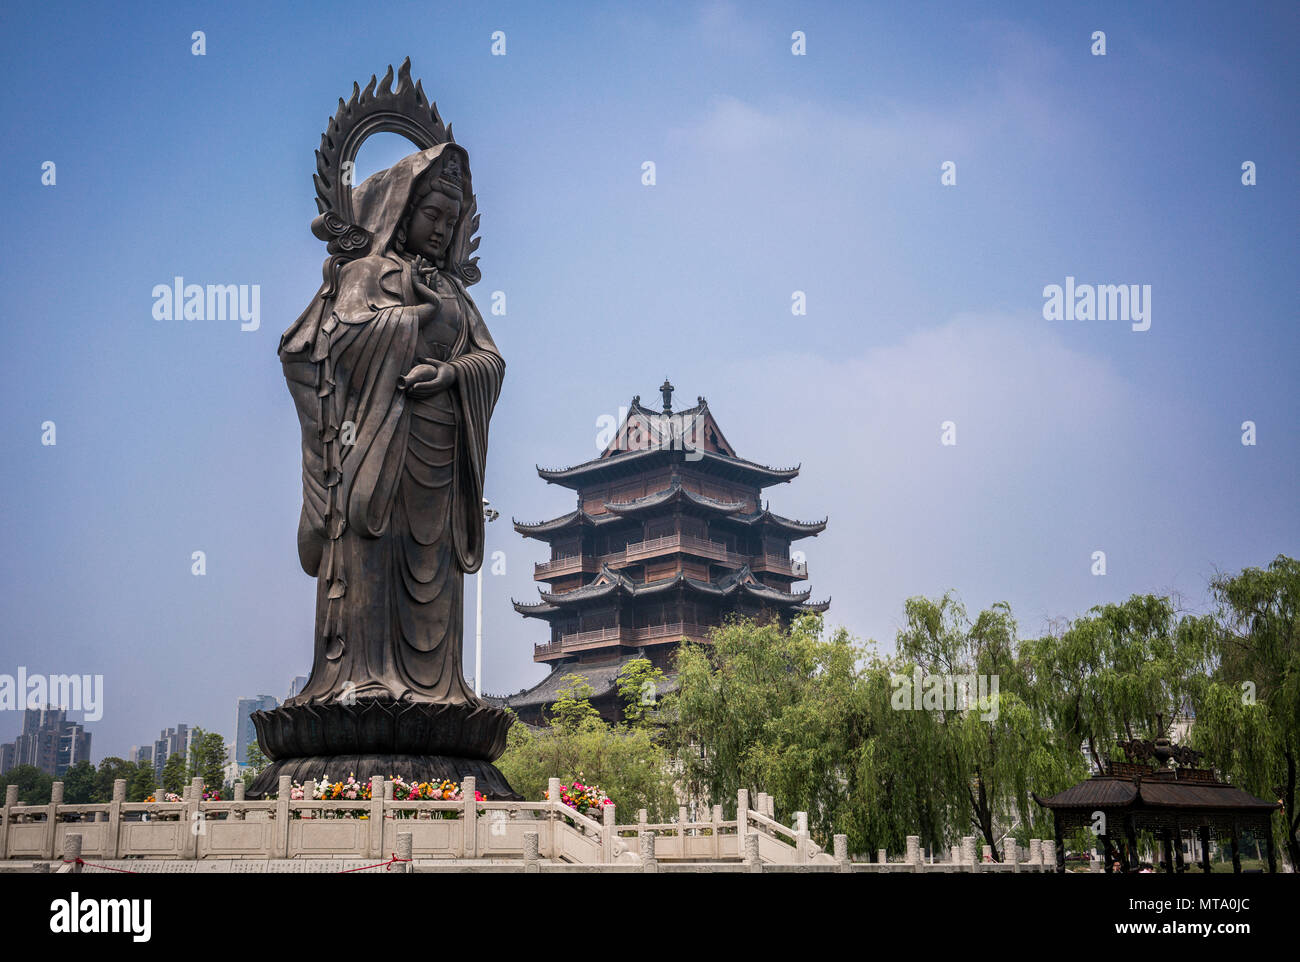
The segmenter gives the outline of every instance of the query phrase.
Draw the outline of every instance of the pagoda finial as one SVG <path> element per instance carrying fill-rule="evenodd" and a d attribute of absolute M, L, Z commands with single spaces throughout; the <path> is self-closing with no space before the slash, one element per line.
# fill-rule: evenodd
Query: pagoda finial
<path fill-rule="evenodd" d="M 664 383 L 660 387 L 663 397 L 663 413 L 668 414 L 672 413 L 672 395 L 674 388 L 666 376 Z"/>

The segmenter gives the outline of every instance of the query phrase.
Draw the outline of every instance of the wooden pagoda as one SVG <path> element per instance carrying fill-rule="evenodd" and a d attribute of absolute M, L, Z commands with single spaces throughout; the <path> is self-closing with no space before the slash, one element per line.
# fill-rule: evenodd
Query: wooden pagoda
<path fill-rule="evenodd" d="M 701 396 L 693 407 L 674 413 L 671 384 L 664 380 L 662 410 L 650 410 L 634 397 L 611 440 L 597 459 L 563 469 L 536 469 L 544 480 L 576 491 L 576 509 L 549 521 L 513 524 L 521 535 L 548 543 L 551 559 L 536 565 L 540 601 L 513 604 L 521 615 L 547 623 L 547 639 L 535 645 L 534 660 L 552 666 L 551 674 L 534 688 L 502 700 L 529 723 L 538 724 L 568 673 L 582 674 L 595 691 L 592 702 L 609 721 L 621 716 L 616 677 L 627 661 L 642 656 L 671 675 L 673 653 L 682 641 L 707 642 L 709 630 L 732 614 L 764 620 L 826 610 L 830 601 L 809 602 L 810 589 L 796 587 L 808 574 L 804 560 L 790 555 L 792 542 L 821 533 L 827 521 L 796 521 L 771 512 L 761 497 L 765 487 L 795 479 L 800 468 L 773 468 L 738 457 Z"/>
<path fill-rule="evenodd" d="M 1064 836 L 1077 830 L 1102 828 L 1098 835 L 1108 874 L 1117 862 L 1126 873 L 1139 871 L 1137 832 L 1151 831 L 1163 846 L 1165 872 L 1187 871 L 1182 842 L 1184 837 L 1199 840 L 1201 872 L 1211 872 L 1209 851 L 1211 837 L 1229 845 L 1234 872 L 1241 873 L 1240 834 L 1249 830 L 1264 843 L 1270 873 L 1277 870 L 1270 820 L 1281 804 L 1260 799 L 1238 787 L 1219 780 L 1212 769 L 1198 768 L 1200 754 L 1159 737 L 1153 741 L 1136 739 L 1122 745 L 1131 761 L 1107 761 L 1106 771 L 1045 799 L 1033 794 L 1036 802 L 1053 813 L 1057 871 L 1065 872 Z"/>

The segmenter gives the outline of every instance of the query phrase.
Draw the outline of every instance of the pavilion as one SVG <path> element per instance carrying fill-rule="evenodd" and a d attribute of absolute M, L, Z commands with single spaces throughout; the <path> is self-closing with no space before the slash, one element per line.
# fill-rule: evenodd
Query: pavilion
<path fill-rule="evenodd" d="M 1108 761 L 1105 771 L 1045 799 L 1033 794 L 1036 803 L 1053 812 L 1057 871 L 1065 872 L 1064 837 L 1081 828 L 1096 830 L 1104 852 L 1106 873 L 1118 859 L 1125 872 L 1138 871 L 1137 832 L 1150 831 L 1162 841 L 1165 871 L 1186 872 L 1182 843 L 1183 836 L 1200 839 L 1200 870 L 1210 872 L 1209 842 L 1212 837 L 1230 844 L 1234 872 L 1241 873 L 1240 834 L 1249 830 L 1265 843 L 1269 872 L 1277 871 L 1271 827 L 1271 817 L 1282 805 L 1262 800 L 1236 786 L 1219 780 L 1213 769 L 1194 767 L 1201 754 L 1158 738 L 1153 742 L 1135 740 L 1124 745 L 1129 756 L 1145 759 L 1139 762 Z M 1167 767 L 1170 757 L 1182 762 L 1176 767 Z"/>

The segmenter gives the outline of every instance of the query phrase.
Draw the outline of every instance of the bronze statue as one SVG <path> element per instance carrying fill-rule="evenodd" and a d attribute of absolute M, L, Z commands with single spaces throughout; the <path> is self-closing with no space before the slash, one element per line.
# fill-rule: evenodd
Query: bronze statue
<path fill-rule="evenodd" d="M 483 483 L 490 421 L 506 366 L 466 288 L 480 278 L 476 260 L 478 218 L 468 156 L 409 77 L 409 59 L 391 90 L 392 70 L 341 104 L 317 152 L 318 217 L 312 231 L 329 245 L 323 283 L 311 303 L 281 339 L 279 354 L 302 429 L 303 499 L 297 545 L 302 568 L 318 580 L 314 660 L 310 678 L 300 694 L 280 708 L 254 715 L 262 748 L 274 762 L 253 787 L 256 794 L 268 790 L 276 777 L 401 775 L 409 781 L 474 776 L 488 797 L 516 797 L 490 762 L 502 752 L 510 716 L 475 696 L 463 679 L 461 666 L 463 576 L 479 570 L 484 554 Z M 421 149 L 352 190 L 345 176 L 364 137 L 382 130 L 403 133 Z"/>

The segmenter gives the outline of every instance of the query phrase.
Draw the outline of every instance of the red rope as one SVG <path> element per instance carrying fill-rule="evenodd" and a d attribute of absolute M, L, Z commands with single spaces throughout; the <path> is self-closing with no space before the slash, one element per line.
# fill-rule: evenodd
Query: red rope
<path fill-rule="evenodd" d="M 390 871 L 393 864 L 409 862 L 413 860 L 400 858 L 394 853 L 389 861 L 341 871 L 339 874 L 351 873 L 384 866 L 386 871 Z M 128 874 L 141 874 L 131 870 L 122 869 L 100 864 L 86 862 L 79 857 L 73 860 L 63 859 L 63 864 L 75 864 L 103 869 L 110 871 Z"/>
<path fill-rule="evenodd" d="M 345 870 L 338 874 L 343 874 L 360 871 L 373 868 L 384 867 L 386 871 L 390 871 L 392 864 L 413 861 L 410 859 L 402 859 L 397 857 L 395 852 L 389 861 L 361 867 Z"/>
<path fill-rule="evenodd" d="M 128 874 L 141 874 L 131 870 L 127 870 L 94 863 L 88 863 L 79 857 L 73 860 L 63 859 L 64 864 L 75 864 L 92 867 Z"/>

